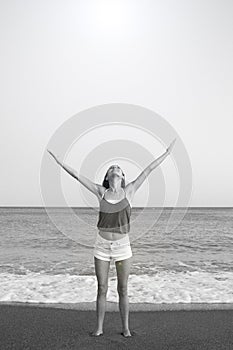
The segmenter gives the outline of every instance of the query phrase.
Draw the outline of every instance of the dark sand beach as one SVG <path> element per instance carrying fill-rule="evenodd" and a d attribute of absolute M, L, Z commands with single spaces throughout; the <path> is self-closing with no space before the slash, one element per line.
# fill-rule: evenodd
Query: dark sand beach
<path fill-rule="evenodd" d="M 19 350 L 34 349 L 38 350 L 93 349 L 141 349 L 198 350 L 233 349 L 233 311 L 232 304 L 185 304 L 160 305 L 144 304 L 130 305 L 130 329 L 135 332 L 134 336 L 125 339 L 121 334 L 121 320 L 116 304 L 108 303 L 104 325 L 104 335 L 100 337 L 90 337 L 89 332 L 94 329 L 96 317 L 94 303 L 87 303 L 68 305 L 45 305 L 18 303 L 2 303 L 0 305 L 1 314 L 0 323 L 0 350 Z"/>

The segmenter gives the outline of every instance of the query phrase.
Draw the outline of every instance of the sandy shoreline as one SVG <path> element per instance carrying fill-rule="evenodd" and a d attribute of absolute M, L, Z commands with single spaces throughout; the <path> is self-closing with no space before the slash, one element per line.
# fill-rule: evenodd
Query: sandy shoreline
<path fill-rule="evenodd" d="M 130 311 L 138 312 L 143 311 L 165 311 L 188 310 L 233 310 L 233 303 L 162 303 L 158 304 L 150 303 L 130 303 Z M 47 307 L 51 308 L 68 309 L 87 311 L 96 311 L 96 302 L 65 303 L 42 303 L 24 302 L 20 302 L 0 301 L 0 305 L 14 305 L 18 306 L 39 307 L 45 308 Z M 107 301 L 106 306 L 106 311 L 115 312 L 119 311 L 118 303 L 112 302 Z"/>
<path fill-rule="evenodd" d="M 130 330 L 134 331 L 134 336 L 126 338 L 121 335 L 121 321 L 119 312 L 106 311 L 104 325 L 104 335 L 100 337 L 90 337 L 89 333 L 94 329 L 96 322 L 96 314 L 94 310 L 81 310 L 79 305 L 75 305 L 80 309 L 75 309 L 73 304 L 71 310 L 68 306 L 60 308 L 59 304 L 42 306 L 22 303 L 1 303 L 0 307 L 0 350 L 85 350 L 125 349 L 139 350 L 143 349 L 148 350 L 227 350 L 233 349 L 233 309 L 224 309 L 227 305 L 219 305 L 220 309 L 208 309 L 203 309 L 176 310 L 136 311 L 130 311 L 129 324 Z M 197 304 L 191 307 L 197 308 Z M 144 306 L 145 309 L 150 305 Z"/>

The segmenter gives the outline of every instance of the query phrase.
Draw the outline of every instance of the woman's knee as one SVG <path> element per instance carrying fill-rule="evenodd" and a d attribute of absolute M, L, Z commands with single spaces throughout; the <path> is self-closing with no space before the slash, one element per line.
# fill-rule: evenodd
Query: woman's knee
<path fill-rule="evenodd" d="M 98 295 L 106 295 L 108 290 L 108 284 L 106 283 L 102 283 L 104 284 L 98 284 Z"/>
<path fill-rule="evenodd" d="M 126 296 L 128 294 L 128 290 L 127 285 L 119 285 L 118 283 L 117 289 L 119 296 Z"/>

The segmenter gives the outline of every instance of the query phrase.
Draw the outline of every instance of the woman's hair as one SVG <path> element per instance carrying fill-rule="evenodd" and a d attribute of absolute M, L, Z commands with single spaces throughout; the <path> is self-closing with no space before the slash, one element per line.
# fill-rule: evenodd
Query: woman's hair
<path fill-rule="evenodd" d="M 104 177 L 104 179 L 102 183 L 102 187 L 103 185 L 106 189 L 109 188 L 109 181 L 107 180 L 108 170 L 110 169 L 108 169 Z M 123 171 L 122 170 L 123 177 L 121 183 L 121 187 L 125 188 L 125 175 Z"/>

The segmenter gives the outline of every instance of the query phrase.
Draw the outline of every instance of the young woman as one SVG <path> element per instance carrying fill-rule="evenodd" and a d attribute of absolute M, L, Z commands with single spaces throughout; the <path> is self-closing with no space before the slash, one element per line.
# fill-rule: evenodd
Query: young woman
<path fill-rule="evenodd" d="M 105 175 L 102 185 L 94 183 L 90 180 L 82 175 L 78 174 L 76 170 L 65 164 L 49 150 L 48 151 L 60 166 L 89 190 L 98 197 L 100 207 L 99 216 L 97 225 L 98 231 L 94 247 L 94 257 L 95 269 L 98 285 L 97 298 L 96 302 L 97 320 L 96 328 L 90 335 L 97 336 L 103 335 L 103 326 L 106 304 L 106 296 L 108 288 L 108 275 L 111 258 L 115 263 L 117 274 L 117 289 L 119 297 L 119 307 L 122 323 L 122 335 L 128 337 L 132 335 L 129 329 L 129 304 L 127 290 L 128 279 L 130 271 L 132 252 L 128 233 L 130 230 L 130 218 L 133 198 L 136 192 L 149 174 L 153 170 L 169 155 L 176 140 L 175 138 L 164 153 L 147 166 L 135 180 L 125 185 L 125 175 L 121 168 L 117 165 L 110 166 Z"/>

